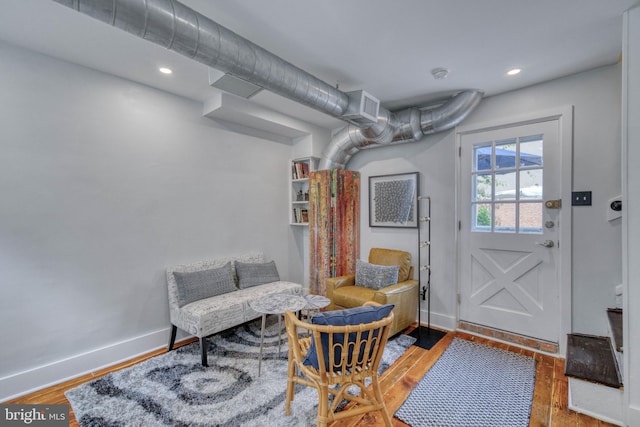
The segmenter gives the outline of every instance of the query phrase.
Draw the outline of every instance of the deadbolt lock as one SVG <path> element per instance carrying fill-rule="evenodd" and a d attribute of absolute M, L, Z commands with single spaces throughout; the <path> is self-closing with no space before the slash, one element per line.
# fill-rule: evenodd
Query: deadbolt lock
<path fill-rule="evenodd" d="M 561 199 L 558 199 L 554 200 L 549 200 L 545 202 L 545 207 L 551 209 L 560 209 L 562 204 Z"/>

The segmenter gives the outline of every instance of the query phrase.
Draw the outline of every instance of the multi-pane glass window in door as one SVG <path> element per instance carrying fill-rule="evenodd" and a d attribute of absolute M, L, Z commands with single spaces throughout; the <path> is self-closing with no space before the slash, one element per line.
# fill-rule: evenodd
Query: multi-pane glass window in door
<path fill-rule="evenodd" d="M 542 234 L 543 210 L 543 135 L 539 134 L 473 144 L 473 152 L 471 205 L 472 209 L 472 231 L 483 232 Z"/>

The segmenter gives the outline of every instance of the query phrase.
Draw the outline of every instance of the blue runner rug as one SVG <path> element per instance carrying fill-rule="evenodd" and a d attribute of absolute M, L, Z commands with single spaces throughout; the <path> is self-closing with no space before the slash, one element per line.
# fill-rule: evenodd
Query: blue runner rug
<path fill-rule="evenodd" d="M 455 338 L 440 358 L 424 377 L 395 414 L 397 418 L 414 427 L 484 427 L 505 426 L 512 427 L 528 427 L 535 381 L 535 360 L 529 357 L 465 340 Z"/>

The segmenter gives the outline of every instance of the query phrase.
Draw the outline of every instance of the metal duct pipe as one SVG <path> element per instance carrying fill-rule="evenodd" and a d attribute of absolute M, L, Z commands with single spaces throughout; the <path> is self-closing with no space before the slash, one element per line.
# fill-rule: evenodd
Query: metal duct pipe
<path fill-rule="evenodd" d="M 432 110 L 421 111 L 413 107 L 394 113 L 380 107 L 379 119 L 375 129 L 370 128 L 362 129 L 349 125 L 336 133 L 323 153 L 319 166 L 319 170 L 330 169 L 343 169 L 353 155 L 362 149 L 373 148 L 379 146 L 418 141 L 425 135 L 444 131 L 453 128 L 468 116 L 479 103 L 484 93 L 478 90 L 467 90 L 460 93 L 441 106 Z M 380 128 L 384 123 L 384 128 Z"/>
<path fill-rule="evenodd" d="M 332 116 L 339 118 L 346 112 L 349 102 L 348 95 L 288 62 L 222 26 L 203 15 L 175 0 L 53 0 L 61 4 L 202 63 L 250 82 L 283 96 Z"/>
<path fill-rule="evenodd" d="M 467 90 L 462 92 L 451 100 L 440 107 L 432 110 L 422 111 L 420 121 L 420 126 L 422 133 L 426 135 L 443 131 L 453 128 L 463 121 L 479 103 L 484 93 L 480 91 Z"/>
<path fill-rule="evenodd" d="M 337 133 L 323 154 L 320 169 L 344 168 L 351 157 L 361 149 L 396 143 L 418 141 L 426 134 L 443 131 L 455 126 L 475 108 L 484 94 L 479 91 L 464 91 L 436 110 L 422 111 L 414 107 L 394 114 L 380 106 L 376 123 L 367 117 L 353 118 L 354 112 L 360 111 L 361 98 L 354 98 L 222 26 L 203 15 L 175 0 L 52 0 L 66 6 L 209 66 L 230 74 L 324 113 L 352 123 Z"/>

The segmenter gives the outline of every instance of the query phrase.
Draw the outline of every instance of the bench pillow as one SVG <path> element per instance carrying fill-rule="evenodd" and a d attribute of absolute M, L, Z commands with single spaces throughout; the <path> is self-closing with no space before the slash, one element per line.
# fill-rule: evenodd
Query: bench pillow
<path fill-rule="evenodd" d="M 356 266 L 355 285 L 378 290 L 391 285 L 398 283 L 399 265 L 389 266 L 371 264 L 357 259 Z"/>
<path fill-rule="evenodd" d="M 192 302 L 211 297 L 223 294 L 237 290 L 232 274 L 231 263 L 227 262 L 223 267 L 192 272 L 173 272 L 177 287 L 178 305 L 181 307 Z"/>
<path fill-rule="evenodd" d="M 388 316 L 396 305 L 390 304 L 378 306 L 364 306 L 341 310 L 322 312 L 313 316 L 311 320 L 311 324 L 340 326 L 365 324 L 380 320 Z M 302 364 L 319 369 L 315 340 L 313 339 Z M 325 366 L 329 371 L 329 339 L 327 333 L 321 333 L 321 340 Z M 335 346 L 334 351 L 334 361 L 340 361 L 342 356 L 342 346 Z M 334 333 L 333 343 L 344 343 L 344 334 L 338 333 Z M 348 342 L 355 342 L 357 333 L 349 333 Z M 362 360 L 362 353 L 365 348 L 361 348 L 358 356 L 358 360 Z M 352 360 L 352 355 L 349 355 L 348 362 L 350 364 Z M 368 332 L 362 335 L 362 339 L 366 339 Z M 374 332 L 374 338 L 377 334 L 377 331 Z"/>
<path fill-rule="evenodd" d="M 274 261 L 263 263 L 245 263 L 236 261 L 235 266 L 236 274 L 238 278 L 238 284 L 240 289 L 244 289 L 255 286 L 272 282 L 276 282 L 280 280 L 279 274 Z"/>

